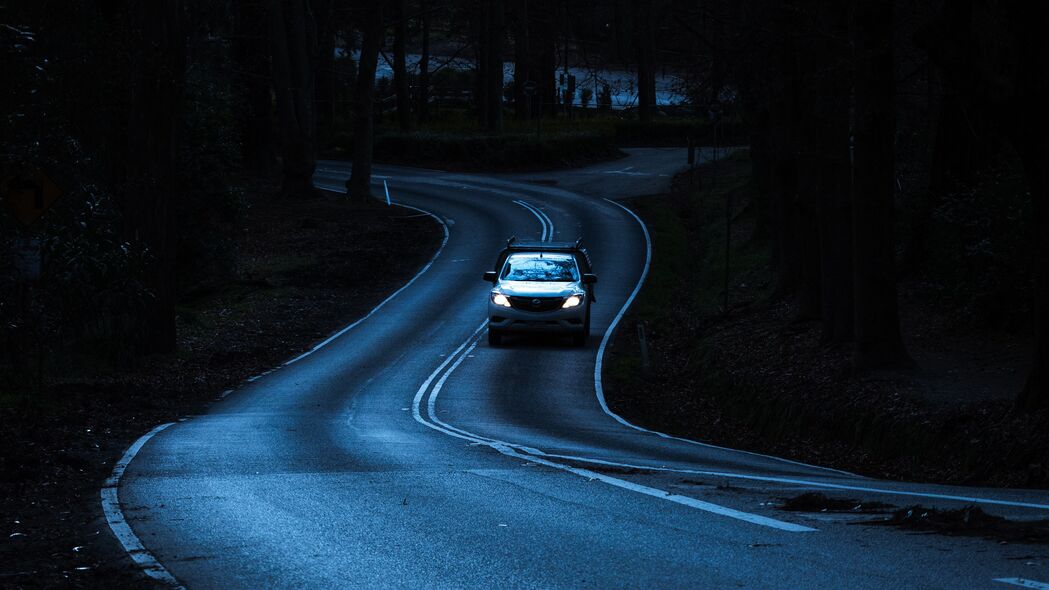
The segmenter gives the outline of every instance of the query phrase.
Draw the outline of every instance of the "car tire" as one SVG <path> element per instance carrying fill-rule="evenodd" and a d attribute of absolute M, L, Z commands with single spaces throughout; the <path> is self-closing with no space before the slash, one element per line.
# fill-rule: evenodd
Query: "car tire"
<path fill-rule="evenodd" d="M 488 342 L 490 346 L 500 346 L 502 343 L 503 335 L 501 332 L 491 328 L 489 328 L 488 333 Z"/>
<path fill-rule="evenodd" d="M 588 306 L 582 331 L 573 335 L 572 339 L 573 346 L 578 347 L 583 347 L 586 345 L 590 332 L 590 311 Z"/>

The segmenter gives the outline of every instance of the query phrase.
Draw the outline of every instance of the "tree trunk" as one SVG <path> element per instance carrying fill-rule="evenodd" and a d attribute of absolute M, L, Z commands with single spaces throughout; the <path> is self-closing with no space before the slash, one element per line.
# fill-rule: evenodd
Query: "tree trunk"
<path fill-rule="evenodd" d="M 417 94 L 417 119 L 420 124 L 428 122 L 429 87 L 430 83 L 429 68 L 430 48 L 430 8 L 428 0 L 420 0 L 421 20 L 421 48 Z"/>
<path fill-rule="evenodd" d="M 776 280 L 773 297 L 778 298 L 796 294 L 801 276 L 802 231 L 798 226 L 799 178 L 798 138 L 799 92 L 796 52 L 792 22 L 780 19 L 772 32 L 772 48 L 769 97 L 770 187 L 771 193 L 770 202 L 774 226 L 773 256 L 775 260 Z"/>
<path fill-rule="evenodd" d="M 514 0 L 515 33 L 514 38 L 515 63 L 514 72 L 514 103 L 516 117 L 521 120 L 528 120 L 531 116 L 531 97 L 526 94 L 524 88 L 525 83 L 530 80 L 529 64 L 530 58 L 529 24 L 528 11 L 528 0 Z"/>
<path fill-rule="evenodd" d="M 488 86 L 486 93 L 486 98 L 488 102 L 486 109 L 486 129 L 491 132 L 501 132 L 503 119 L 502 112 L 504 75 L 503 66 L 503 56 L 505 32 L 505 18 L 503 0 L 488 0 L 488 9 L 487 58 L 486 63 L 487 69 L 486 82 Z"/>
<path fill-rule="evenodd" d="M 316 49 L 316 35 L 313 17 L 309 14 L 306 0 L 270 0 L 270 15 L 272 31 L 274 88 L 281 133 L 282 163 L 282 192 L 287 196 L 308 197 L 315 195 L 312 179 L 316 166 L 315 142 L 316 126 L 314 115 L 314 83 L 313 60 Z"/>
<path fill-rule="evenodd" d="M 371 196 L 370 188 L 374 135 L 374 126 L 373 115 L 375 76 L 379 52 L 383 37 L 382 2 L 374 2 L 368 9 L 362 27 L 362 44 L 359 62 L 355 96 L 355 114 L 352 156 L 353 163 L 351 175 L 346 184 L 348 194 L 354 198 L 365 199 Z"/>
<path fill-rule="evenodd" d="M 330 139 L 335 116 L 335 94 L 336 88 L 335 67 L 336 22 L 334 18 L 334 0 L 313 0 L 312 6 L 315 10 L 314 14 L 318 45 L 315 92 L 315 105 L 317 136 L 323 139 Z"/>
<path fill-rule="evenodd" d="M 651 0 L 634 0 L 634 10 L 636 37 L 637 61 L 638 111 L 640 120 L 646 122 L 651 121 L 655 104 L 655 72 L 654 43 L 653 8 Z"/>
<path fill-rule="evenodd" d="M 476 51 L 474 89 L 474 99 L 476 111 L 477 122 L 480 128 L 486 128 L 488 120 L 487 110 L 489 105 L 488 94 L 489 89 L 488 78 L 489 73 L 488 60 L 490 54 L 489 50 L 490 16 L 491 10 L 490 3 L 486 0 L 479 0 L 479 5 L 473 19 L 476 33 Z"/>
<path fill-rule="evenodd" d="M 530 72 L 537 83 L 537 106 L 534 110 L 541 118 L 545 115 L 556 116 L 557 109 L 556 58 L 556 42 L 558 29 L 553 17 L 558 5 L 550 0 L 533 0 L 529 6 L 531 16 L 530 27 L 531 36 L 530 45 L 533 51 L 534 60 L 531 65 Z"/>
<path fill-rule="evenodd" d="M 127 239 L 146 245 L 154 259 L 144 279 L 153 296 L 137 320 L 136 342 L 143 353 L 163 353 L 173 351 L 176 346 L 175 308 L 176 298 L 175 268 L 177 241 L 175 202 L 185 64 L 186 40 L 184 28 L 184 8 L 181 0 L 156 0 L 136 3 L 133 14 L 138 34 L 134 40 L 131 85 L 132 90 L 128 124 L 127 183 L 122 197 L 123 229 Z"/>
<path fill-rule="evenodd" d="M 893 53 L 893 5 L 882 0 L 856 0 L 852 26 L 855 74 L 853 196 L 855 336 L 855 363 L 858 368 L 910 365 L 910 361 L 903 346 L 899 323 L 893 241 L 895 115 Z"/>
<path fill-rule="evenodd" d="M 849 150 L 850 131 L 849 124 L 851 89 L 851 64 L 846 43 L 848 32 L 848 7 L 835 0 L 817 0 L 805 3 L 812 16 L 816 31 L 804 38 L 805 79 L 801 84 L 809 93 L 804 101 L 806 113 L 803 126 L 809 139 L 808 150 L 812 157 L 816 212 L 815 219 L 819 228 L 820 315 L 822 326 L 822 341 L 828 345 L 851 341 L 853 334 L 853 288 L 851 212 L 851 166 Z"/>
<path fill-rule="evenodd" d="M 399 126 L 403 131 L 409 131 L 411 127 L 410 96 L 409 83 L 406 64 L 406 46 L 407 29 L 406 0 L 394 0 L 394 17 L 395 21 L 394 48 L 394 65 L 393 69 L 396 98 L 397 117 Z"/>
<path fill-rule="evenodd" d="M 270 172 L 275 169 L 276 155 L 272 130 L 273 123 L 272 93 L 273 89 L 266 22 L 267 16 L 265 9 L 258 0 L 238 0 L 233 4 L 235 35 L 232 54 L 239 70 L 244 73 L 239 78 L 244 91 L 244 104 L 240 112 L 240 138 L 241 152 L 245 166 L 250 170 Z"/>

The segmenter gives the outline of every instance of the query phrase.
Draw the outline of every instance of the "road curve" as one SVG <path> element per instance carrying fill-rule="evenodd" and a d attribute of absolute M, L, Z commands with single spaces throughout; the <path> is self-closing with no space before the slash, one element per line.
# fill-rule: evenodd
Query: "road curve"
<path fill-rule="evenodd" d="M 605 334 L 633 295 L 646 268 L 647 236 L 635 216 L 607 197 L 623 196 L 612 173 L 602 186 L 589 179 L 586 194 L 564 190 L 558 180 L 581 172 L 552 173 L 548 182 L 377 166 L 377 192 L 385 180 L 393 200 L 433 214 L 448 229 L 447 240 L 429 267 L 367 318 L 296 361 L 248 383 L 202 414 L 153 433 L 127 460 L 110 494 L 110 521 L 130 525 L 119 537 L 140 542 L 139 560 L 188 587 L 750 587 L 769 588 L 1000 587 L 1049 579 L 1049 562 L 1026 547 L 983 540 L 909 534 L 860 522 L 862 516 L 788 513 L 776 509 L 776 500 L 810 490 L 896 504 L 953 507 L 980 502 L 993 512 L 1024 518 L 1049 517 L 1049 493 L 1026 490 L 987 490 L 883 482 L 770 457 L 714 447 L 645 431 L 606 411 L 595 387 L 595 367 Z M 579 350 L 553 339 L 525 339 L 491 349 L 483 338 L 488 285 L 479 279 L 508 235 L 538 238 L 549 224 L 555 239 L 586 238 L 600 279 L 592 319 L 594 339 Z M 317 186 L 339 188 L 349 173 L 349 164 L 323 161 L 316 177 Z M 645 173 L 645 155 L 633 155 L 631 171 Z"/>

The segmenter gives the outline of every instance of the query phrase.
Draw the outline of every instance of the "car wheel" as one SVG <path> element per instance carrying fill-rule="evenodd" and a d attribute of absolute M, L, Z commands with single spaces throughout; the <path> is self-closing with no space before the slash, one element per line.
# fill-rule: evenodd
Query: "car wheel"
<path fill-rule="evenodd" d="M 502 340 L 503 336 L 502 333 L 489 327 L 488 334 L 488 341 L 489 345 L 494 346 L 498 346 L 502 344 Z"/>
<path fill-rule="evenodd" d="M 590 331 L 590 311 L 588 306 L 582 331 L 573 335 L 572 344 L 577 347 L 585 347 Z"/>

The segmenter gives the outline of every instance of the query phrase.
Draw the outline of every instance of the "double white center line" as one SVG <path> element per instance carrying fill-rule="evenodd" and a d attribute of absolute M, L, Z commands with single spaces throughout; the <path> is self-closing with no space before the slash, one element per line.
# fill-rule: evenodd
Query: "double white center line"
<path fill-rule="evenodd" d="M 548 242 L 553 240 L 554 232 L 554 224 L 544 212 L 536 207 L 522 200 L 515 200 L 514 203 L 528 210 L 539 220 L 542 227 L 540 241 Z"/>
<path fill-rule="evenodd" d="M 480 337 L 487 325 L 487 321 L 472 332 L 470 336 L 430 374 L 417 391 L 413 399 L 412 410 L 414 419 L 425 426 L 447 435 L 491 448 L 504 455 L 574 474 L 592 481 L 596 480 L 623 489 L 715 514 L 788 532 L 811 532 L 817 529 L 737 510 L 628 481 L 590 470 L 571 466 L 548 459 L 549 455 L 537 449 L 479 435 L 443 422 L 437 417 L 436 406 L 438 395 L 450 376 L 470 354 L 478 344 Z"/>

